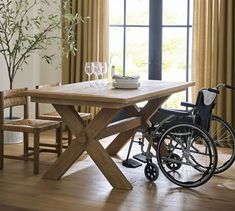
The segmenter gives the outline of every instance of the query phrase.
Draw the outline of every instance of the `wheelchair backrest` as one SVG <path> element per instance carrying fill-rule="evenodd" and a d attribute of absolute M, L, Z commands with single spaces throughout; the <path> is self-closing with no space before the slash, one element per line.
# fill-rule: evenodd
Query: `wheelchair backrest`
<path fill-rule="evenodd" d="M 212 114 L 212 111 L 215 105 L 216 98 L 217 94 L 214 92 L 212 92 L 207 89 L 203 89 L 199 91 L 196 102 L 195 113 L 194 111 L 195 116 L 194 123 L 199 125 L 208 131 L 209 130 L 210 122 Z"/>

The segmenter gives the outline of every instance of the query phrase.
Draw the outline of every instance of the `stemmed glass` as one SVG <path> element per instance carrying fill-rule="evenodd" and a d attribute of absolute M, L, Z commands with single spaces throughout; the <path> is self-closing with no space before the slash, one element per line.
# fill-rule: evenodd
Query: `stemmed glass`
<path fill-rule="evenodd" d="M 102 62 L 101 65 L 101 70 L 102 84 L 105 85 L 105 83 L 104 79 L 107 72 L 107 63 L 106 62 Z"/>
<path fill-rule="evenodd" d="M 90 80 L 91 76 L 94 72 L 93 68 L 92 67 L 92 62 L 86 62 L 85 65 L 85 72 L 88 76 L 89 86 L 91 86 L 91 84 Z"/>
<path fill-rule="evenodd" d="M 100 85 L 98 83 L 99 74 L 100 76 L 102 73 L 102 66 L 100 62 L 92 62 L 92 68 L 95 76 L 96 82 L 96 86 Z"/>

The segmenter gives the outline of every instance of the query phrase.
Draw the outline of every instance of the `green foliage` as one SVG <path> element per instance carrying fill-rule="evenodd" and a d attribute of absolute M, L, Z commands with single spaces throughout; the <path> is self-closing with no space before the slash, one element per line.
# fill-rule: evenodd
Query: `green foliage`
<path fill-rule="evenodd" d="M 74 30 L 77 24 L 82 21 L 82 17 L 78 14 L 72 15 L 70 12 L 70 5 L 67 0 L 63 0 L 61 5 L 56 8 L 57 12 L 53 11 L 49 12 L 45 9 L 51 6 L 51 8 L 56 7 L 53 5 L 58 5 L 55 0 L 19 0 L 15 1 L 11 0 L 4 0 L 4 2 L 0 4 L 0 51 L 6 63 L 11 89 L 16 74 L 28 60 L 31 54 L 40 50 L 46 50 L 53 42 L 59 41 L 61 45 L 63 52 L 67 54 L 70 52 L 75 55 L 76 49 L 76 43 Z M 51 63 L 54 55 L 42 55 L 42 57 L 47 63 Z M 63 36 L 55 32 L 61 29 L 63 26 L 64 32 Z"/>

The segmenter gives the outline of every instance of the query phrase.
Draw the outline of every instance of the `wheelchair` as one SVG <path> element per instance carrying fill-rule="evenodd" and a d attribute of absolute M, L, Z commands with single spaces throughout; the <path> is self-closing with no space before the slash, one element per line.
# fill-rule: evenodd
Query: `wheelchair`
<path fill-rule="evenodd" d="M 182 102 L 181 105 L 186 107 L 186 110 L 175 110 L 159 109 L 157 116 L 166 116 L 159 121 L 157 117 L 151 119 L 149 127 L 136 132 L 141 132 L 141 136 L 137 142 L 134 136 L 131 140 L 126 160 L 122 164 L 128 166 L 129 157 L 132 146 L 136 141 L 141 147 L 141 154 L 133 156 L 138 160 L 147 163 L 144 170 L 146 178 L 150 181 L 155 181 L 158 177 L 159 173 L 158 166 L 167 178 L 172 182 L 179 186 L 193 188 L 204 184 L 215 174 L 221 173 L 227 169 L 233 164 L 235 157 L 235 134 L 233 128 L 221 118 L 213 114 L 213 110 L 216 104 L 216 99 L 219 94 L 221 88 L 235 89 L 234 87 L 224 84 L 219 84 L 214 88 L 205 88 L 199 91 L 195 105 L 187 102 Z M 230 146 L 226 155 L 223 154 L 225 144 Z M 152 162 L 152 158 L 157 158 L 158 165 Z M 145 146 L 147 142 L 147 147 Z"/>

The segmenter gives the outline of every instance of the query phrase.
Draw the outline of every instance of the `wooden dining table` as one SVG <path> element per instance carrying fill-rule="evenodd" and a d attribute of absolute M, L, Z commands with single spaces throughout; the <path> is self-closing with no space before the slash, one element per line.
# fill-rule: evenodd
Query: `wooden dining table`
<path fill-rule="evenodd" d="M 31 97 L 31 102 L 46 103 L 52 104 L 57 111 L 61 116 L 64 122 L 75 136 L 75 138 L 62 154 L 46 172 L 42 177 L 48 179 L 60 179 L 76 160 L 86 151 L 112 186 L 113 188 L 129 190 L 132 189 L 132 185 L 113 161 L 111 156 L 116 155 L 127 143 L 139 127 L 147 127 L 149 120 L 159 108 L 172 94 L 185 90 L 186 88 L 194 85 L 194 83 L 188 82 L 169 82 L 154 80 L 140 81 L 140 87 L 137 89 L 117 89 L 112 87 L 111 84 L 98 87 L 90 87 L 88 82 L 83 82 L 53 87 L 49 87 L 35 90 L 29 90 L 24 94 Z M 98 114 L 86 125 L 73 105 L 82 105 L 100 107 Z M 112 142 L 105 149 L 99 140 L 115 134 L 117 134 Z M 113 122 L 114 117 L 124 108 L 128 115 L 128 117 L 119 121 Z M 148 101 L 141 109 L 136 106 L 136 104 L 144 101 Z"/>

